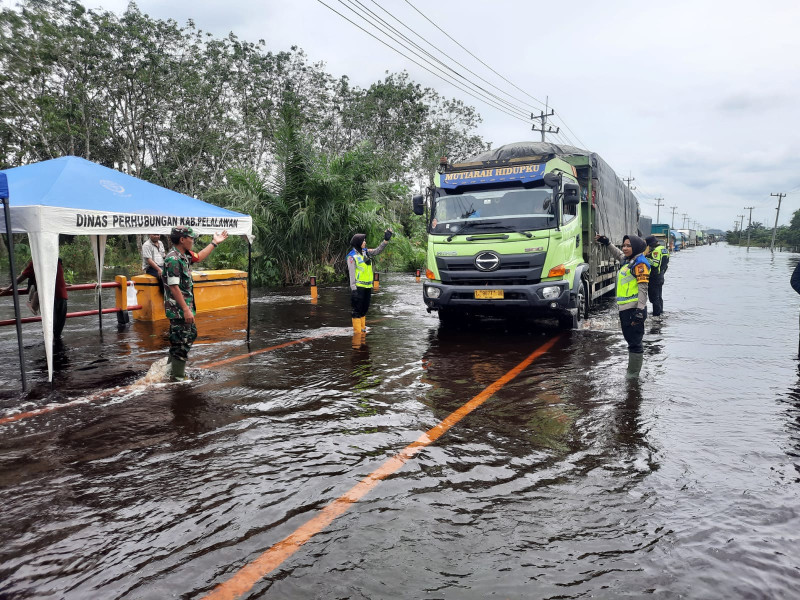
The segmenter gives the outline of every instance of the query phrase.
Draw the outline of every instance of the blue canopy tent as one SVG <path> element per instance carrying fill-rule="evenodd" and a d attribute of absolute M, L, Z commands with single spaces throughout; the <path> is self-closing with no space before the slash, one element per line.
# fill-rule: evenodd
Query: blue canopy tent
<path fill-rule="evenodd" d="M 97 282 L 101 283 L 106 239 L 109 234 L 168 234 L 174 226 L 188 225 L 201 234 L 211 234 L 226 230 L 232 235 L 243 235 L 252 243 L 252 217 L 215 206 L 78 157 L 68 156 L 0 171 L 0 187 L 4 174 L 7 179 L 7 209 L 0 217 L 0 231 L 28 234 L 37 277 L 49 380 L 52 380 L 53 303 L 58 255 L 59 234 L 90 236 L 96 260 Z M 19 313 L 17 302 L 14 309 Z"/>

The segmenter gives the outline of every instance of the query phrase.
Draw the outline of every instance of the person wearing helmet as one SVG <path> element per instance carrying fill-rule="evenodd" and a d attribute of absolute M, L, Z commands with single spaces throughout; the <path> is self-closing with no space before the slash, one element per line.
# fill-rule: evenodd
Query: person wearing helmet
<path fill-rule="evenodd" d="M 664 282 L 664 276 L 667 270 L 669 262 L 669 252 L 660 242 L 656 236 L 650 234 L 645 240 L 649 249 L 646 255 L 651 265 L 651 271 L 649 280 L 648 291 L 649 299 L 653 306 L 653 316 L 660 316 L 663 312 L 663 305 L 662 290 Z"/>
<path fill-rule="evenodd" d="M 194 300 L 191 264 L 204 260 L 228 236 L 227 231 L 213 235 L 211 243 L 196 254 L 192 249 L 197 235 L 191 227 L 176 227 L 171 230 L 170 237 L 173 247 L 164 259 L 164 266 L 161 274 L 164 286 L 164 304 L 166 316 L 170 321 L 170 348 L 168 361 L 171 365 L 171 378 L 175 381 L 185 379 L 185 370 L 188 354 L 197 335 L 195 320 L 196 309 Z"/>
<path fill-rule="evenodd" d="M 622 332 L 628 345 L 629 355 L 627 378 L 637 378 L 640 372 L 643 360 L 643 347 L 644 325 L 647 315 L 648 286 L 651 267 L 649 261 L 644 255 L 647 245 L 643 239 L 634 235 L 624 236 L 621 250 L 612 244 L 606 236 L 597 235 L 595 240 L 608 248 L 612 256 L 622 264 L 618 273 L 616 293 Z"/>
<path fill-rule="evenodd" d="M 372 259 L 383 251 L 389 242 L 393 234 L 392 229 L 387 229 L 384 234 L 384 239 L 376 249 L 367 249 L 366 234 L 356 233 L 351 240 L 351 248 L 347 258 L 351 295 L 351 304 L 352 324 L 354 333 L 366 332 L 366 316 L 370 303 L 374 277 Z"/>

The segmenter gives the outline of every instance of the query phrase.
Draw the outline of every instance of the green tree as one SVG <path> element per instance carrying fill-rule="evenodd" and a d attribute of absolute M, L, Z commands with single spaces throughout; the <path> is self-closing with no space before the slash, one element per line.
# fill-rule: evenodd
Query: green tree
<path fill-rule="evenodd" d="M 381 207 L 387 196 L 406 191 L 374 178 L 380 172 L 374 153 L 365 146 L 333 157 L 317 152 L 301 133 L 303 117 L 291 102 L 283 102 L 280 112 L 280 125 L 276 133 L 276 173 L 269 183 L 251 169 L 229 171 L 227 184 L 208 194 L 208 198 L 221 205 L 250 214 L 253 218 L 256 238 L 254 277 L 261 283 L 297 284 L 307 280 L 312 271 L 321 270 L 317 275 L 340 273 L 344 270 L 346 252 L 351 236 L 359 230 L 377 230 L 382 226 Z"/>

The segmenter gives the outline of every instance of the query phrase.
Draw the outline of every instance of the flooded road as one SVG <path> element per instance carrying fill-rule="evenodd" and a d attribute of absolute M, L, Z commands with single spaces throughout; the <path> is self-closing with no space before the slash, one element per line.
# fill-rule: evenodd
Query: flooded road
<path fill-rule="evenodd" d="M 584 598 L 588 597 L 795 598 L 800 585 L 800 380 L 798 376 L 798 298 L 788 283 L 799 256 L 719 245 L 683 251 L 673 256 L 664 289 L 665 316 L 648 320 L 641 382 L 625 381 L 627 354 L 613 305 L 596 310 L 581 331 L 559 333 L 553 325 L 491 322 L 461 330 L 443 330 L 421 303 L 421 284 L 408 275 L 383 275 L 367 321 L 366 345 L 352 348 L 347 289 L 321 289 L 318 304 L 312 304 L 307 289 L 254 294 L 251 345 L 245 344 L 245 313 L 198 318 L 199 337 L 190 357 L 188 384 L 137 383 L 166 351 L 165 324 L 137 323 L 118 332 L 114 316 L 106 317 L 101 337 L 96 318 L 69 319 L 55 361 L 54 390 L 48 384 L 39 324 L 24 325 L 30 392 L 21 394 L 14 327 L 0 329 L 0 418 L 17 417 L 0 425 L 0 598 L 204 598 L 222 583 L 219 598 Z M 92 294 L 71 294 L 70 311 L 93 306 Z"/>

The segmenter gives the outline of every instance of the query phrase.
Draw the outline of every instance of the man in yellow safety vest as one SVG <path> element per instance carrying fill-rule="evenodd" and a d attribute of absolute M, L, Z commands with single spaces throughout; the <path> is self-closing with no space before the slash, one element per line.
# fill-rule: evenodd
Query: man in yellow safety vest
<path fill-rule="evenodd" d="M 645 253 L 651 265 L 651 271 L 649 281 L 648 291 L 649 299 L 653 306 L 653 316 L 660 316 L 663 312 L 663 303 L 662 290 L 664 282 L 664 276 L 667 270 L 669 262 L 669 253 L 666 247 L 662 245 L 656 236 L 652 235 L 645 239 L 649 249 L 649 253 Z"/>

